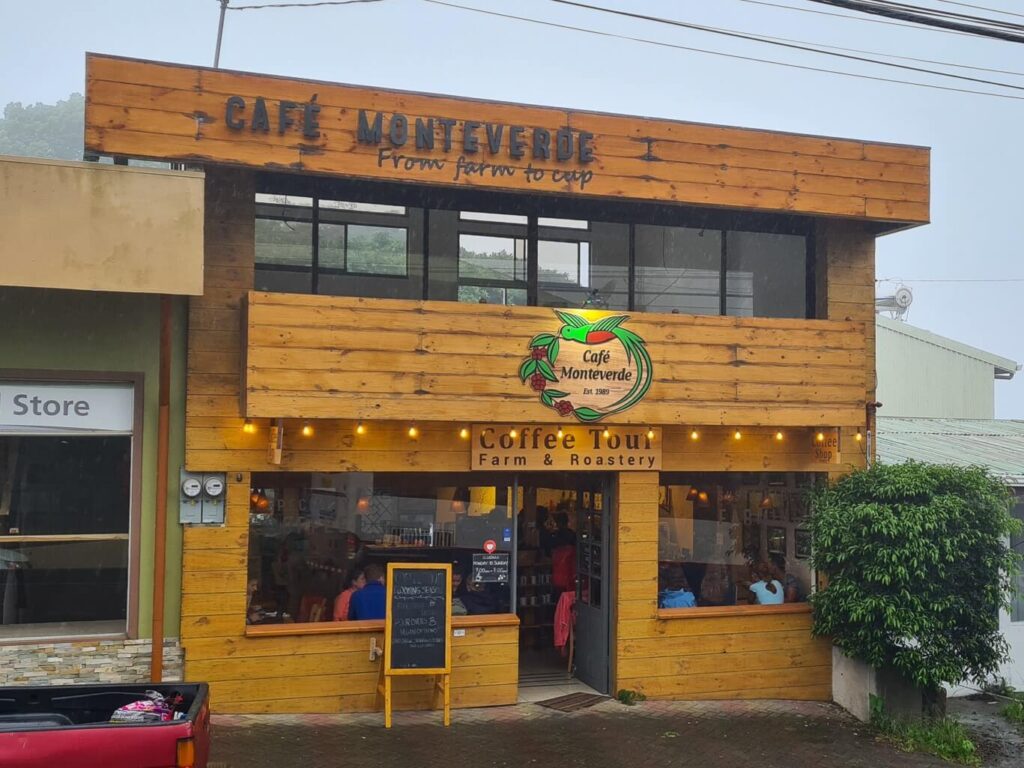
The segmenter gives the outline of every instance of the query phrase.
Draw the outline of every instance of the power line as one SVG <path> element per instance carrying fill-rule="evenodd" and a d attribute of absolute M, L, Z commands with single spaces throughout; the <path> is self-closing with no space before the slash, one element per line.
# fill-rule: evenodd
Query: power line
<path fill-rule="evenodd" d="M 763 64 L 768 64 L 787 68 L 842 76 L 873 81 L 913 86 L 928 89 L 1014 100 L 1024 100 L 1021 96 L 903 80 L 850 72 L 723 52 L 619 34 L 521 16 L 456 4 L 442 0 L 420 0 L 423 2 L 470 12 L 588 34 L 609 38 L 641 43 L 673 49 Z"/>
<path fill-rule="evenodd" d="M 275 3 L 257 5 L 235 6 L 227 6 L 227 10 L 238 11 L 268 9 L 293 8 L 300 8 L 326 6 L 341 6 L 355 4 L 360 4 L 381 2 L 384 0 L 320 0 L 315 2 Z"/>
<path fill-rule="evenodd" d="M 936 0 L 936 1 L 944 4 L 957 6 L 992 12 L 1015 17 L 1024 18 L 1024 14 L 1015 13 L 1010 11 L 958 2 L 954 2 L 951 0 Z"/>
<path fill-rule="evenodd" d="M 863 18 L 856 16 L 793 6 L 762 0 L 738 0 L 742 2 L 758 5 L 817 15 L 833 17 L 857 22 L 899 27 L 915 31 L 941 33 L 971 37 L 969 33 L 900 22 L 871 18 Z"/>
<path fill-rule="evenodd" d="M 701 31 L 813 53 L 867 63 L 982 84 L 1019 90 L 1024 90 L 1022 86 L 917 67 L 824 50 L 809 45 L 784 42 L 769 38 L 731 30 L 695 24 L 667 18 L 589 4 L 572 0 L 550 0 L 554 3 L 636 19 L 654 22 L 687 29 Z"/>
<path fill-rule="evenodd" d="M 1003 40 L 1011 42 L 1024 43 L 1024 28 L 1015 31 L 990 28 L 988 24 L 1013 27 L 1018 25 L 982 19 L 983 25 L 965 23 L 954 20 L 955 14 L 946 14 L 943 18 L 943 12 L 895 3 L 873 3 L 868 0 L 807 0 L 812 2 L 867 14 L 876 15 L 923 25 L 959 31 L 977 36 Z"/>
<path fill-rule="evenodd" d="M 767 40 L 777 40 L 785 42 L 800 43 L 811 45 L 816 45 L 822 48 L 887 57 L 895 59 L 918 62 L 969 70 L 1024 77 L 1024 72 L 981 67 L 937 60 L 924 59 L 899 55 L 883 52 L 829 45 L 821 43 L 811 43 L 803 41 L 764 35 L 760 36 Z"/>

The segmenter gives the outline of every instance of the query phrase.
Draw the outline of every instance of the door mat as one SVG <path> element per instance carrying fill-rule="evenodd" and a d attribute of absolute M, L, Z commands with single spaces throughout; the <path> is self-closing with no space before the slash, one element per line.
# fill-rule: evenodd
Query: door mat
<path fill-rule="evenodd" d="M 564 712 L 572 712 L 591 707 L 601 702 L 609 699 L 610 697 L 598 694 L 578 693 L 574 693 L 538 702 L 539 705 L 559 711 Z"/>

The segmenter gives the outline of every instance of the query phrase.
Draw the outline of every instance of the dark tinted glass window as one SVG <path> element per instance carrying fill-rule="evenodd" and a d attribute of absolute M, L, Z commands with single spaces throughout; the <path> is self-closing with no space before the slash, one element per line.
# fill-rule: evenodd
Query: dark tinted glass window
<path fill-rule="evenodd" d="M 802 318 L 807 316 L 807 266 L 806 237 L 794 235 L 729 231 L 726 236 L 727 270 L 727 314 L 736 316 Z"/>
<path fill-rule="evenodd" d="M 131 438 L 127 436 L 97 437 L 53 436 L 2 436 L 0 444 L 0 637 L 37 637 L 67 633 L 124 633 L 127 603 L 131 477 Z"/>
<path fill-rule="evenodd" d="M 636 298 L 635 307 L 638 311 L 689 314 L 719 314 L 722 247 L 722 235 L 718 231 L 673 227 L 638 225 L 635 229 Z"/>

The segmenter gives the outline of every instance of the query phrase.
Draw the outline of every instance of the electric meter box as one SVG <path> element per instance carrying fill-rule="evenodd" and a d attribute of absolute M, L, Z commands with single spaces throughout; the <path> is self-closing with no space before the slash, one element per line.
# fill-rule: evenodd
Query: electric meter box
<path fill-rule="evenodd" d="M 184 524 L 202 524 L 219 525 L 225 522 L 226 481 L 224 473 L 197 473 L 186 471 L 183 467 L 180 471 L 179 488 L 179 523 Z"/>

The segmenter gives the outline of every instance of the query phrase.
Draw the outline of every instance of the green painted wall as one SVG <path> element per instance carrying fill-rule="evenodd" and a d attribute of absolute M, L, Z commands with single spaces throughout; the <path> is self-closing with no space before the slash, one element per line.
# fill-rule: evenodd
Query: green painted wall
<path fill-rule="evenodd" d="M 142 437 L 140 579 L 138 596 L 139 637 L 151 636 L 156 466 L 157 456 L 159 333 L 159 297 L 154 295 L 101 293 L 0 287 L 0 369 L 94 370 L 142 373 L 144 377 L 144 420 Z M 178 500 L 177 480 L 184 453 L 186 298 L 173 299 L 172 366 L 165 613 L 166 636 L 178 636 L 180 619 L 182 531 L 177 519 Z"/>

